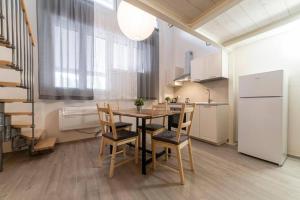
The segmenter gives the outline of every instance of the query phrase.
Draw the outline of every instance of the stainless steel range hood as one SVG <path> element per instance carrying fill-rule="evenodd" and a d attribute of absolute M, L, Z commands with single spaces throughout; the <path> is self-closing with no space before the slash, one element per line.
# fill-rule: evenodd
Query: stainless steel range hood
<path fill-rule="evenodd" d="M 191 61 L 193 58 L 193 52 L 191 51 L 187 51 L 185 54 L 185 60 L 184 73 L 181 75 L 175 78 L 174 81 L 181 81 L 179 82 L 189 81 L 191 78 Z"/>
<path fill-rule="evenodd" d="M 189 81 L 191 78 L 191 74 L 189 73 L 185 74 L 183 74 L 175 78 L 174 81 L 182 81 L 180 82 Z"/>

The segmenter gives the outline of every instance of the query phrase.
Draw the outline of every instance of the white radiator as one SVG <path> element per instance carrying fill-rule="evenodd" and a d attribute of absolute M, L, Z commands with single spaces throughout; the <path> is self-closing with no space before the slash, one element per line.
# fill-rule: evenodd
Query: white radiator
<path fill-rule="evenodd" d="M 99 123 L 97 111 L 97 107 L 95 106 L 75 106 L 71 107 L 65 107 L 60 109 L 59 112 L 59 127 L 60 131 L 77 130 L 81 129 L 94 128 L 99 127 Z"/>

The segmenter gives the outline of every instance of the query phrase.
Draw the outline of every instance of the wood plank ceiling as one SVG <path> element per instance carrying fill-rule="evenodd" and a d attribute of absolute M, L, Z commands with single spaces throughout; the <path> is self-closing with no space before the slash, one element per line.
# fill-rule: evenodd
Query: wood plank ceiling
<path fill-rule="evenodd" d="M 298 18 L 300 15 L 300 0 L 125 0 L 130 3 L 158 17 L 165 21 L 178 27 L 207 42 L 211 43 L 216 46 L 223 47 L 240 41 L 267 29 L 288 21 L 292 18 Z"/>
<path fill-rule="evenodd" d="M 205 13 L 206 10 L 210 10 L 213 7 L 223 1 L 221 0 L 162 0 L 152 0 L 151 2 L 155 3 L 161 7 L 163 7 L 176 15 L 184 22 L 188 24 L 192 24 L 199 16 L 201 13 Z"/>
<path fill-rule="evenodd" d="M 252 32 L 256 32 L 262 28 L 270 25 L 275 22 L 279 22 L 284 19 L 287 19 L 295 15 L 299 12 L 300 4 L 300 0 L 245 0 L 218 16 L 204 25 L 197 29 L 198 32 L 226 46 L 234 43 L 239 41 L 241 36 L 246 35 Z"/>

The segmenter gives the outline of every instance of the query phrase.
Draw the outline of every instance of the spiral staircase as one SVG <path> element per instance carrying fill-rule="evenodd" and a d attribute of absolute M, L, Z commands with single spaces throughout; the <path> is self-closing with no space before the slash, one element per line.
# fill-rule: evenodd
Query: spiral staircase
<path fill-rule="evenodd" d="M 3 171 L 3 144 L 6 143 L 11 144 L 11 150 L 13 151 L 28 150 L 29 154 L 32 155 L 42 151 L 54 149 L 56 138 L 45 138 L 44 131 L 35 129 L 35 105 L 34 60 L 34 49 L 36 44 L 33 36 L 26 6 L 24 0 L 0 0 L 0 90 L 7 89 L 13 92 L 2 92 L 0 99 L 0 171 Z M 14 74 L 11 76 L 16 77 L 16 80 L 12 80 L 3 74 Z M 24 97 L 13 98 L 14 94 L 23 94 Z M 23 121 L 19 121 L 20 117 Z M 7 79 L 2 81 L 1 79 Z"/>

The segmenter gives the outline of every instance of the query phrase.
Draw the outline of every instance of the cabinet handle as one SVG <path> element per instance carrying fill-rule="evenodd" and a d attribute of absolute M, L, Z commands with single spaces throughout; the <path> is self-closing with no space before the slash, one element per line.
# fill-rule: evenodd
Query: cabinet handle
<path fill-rule="evenodd" d="M 217 78 L 217 76 L 210 76 L 210 78 Z"/>

